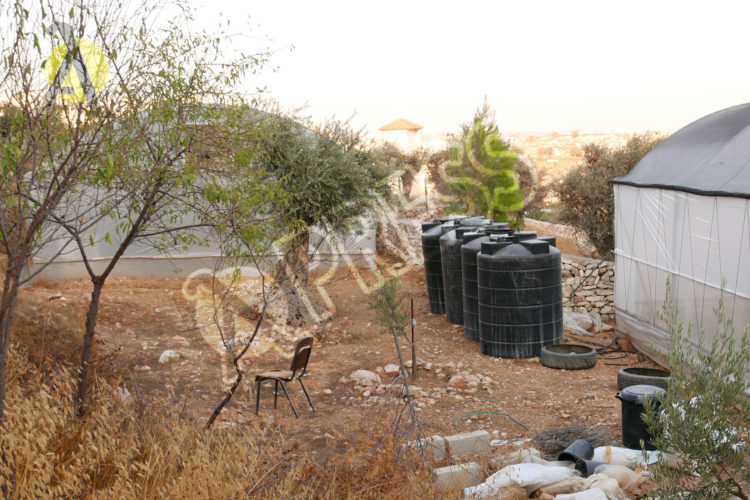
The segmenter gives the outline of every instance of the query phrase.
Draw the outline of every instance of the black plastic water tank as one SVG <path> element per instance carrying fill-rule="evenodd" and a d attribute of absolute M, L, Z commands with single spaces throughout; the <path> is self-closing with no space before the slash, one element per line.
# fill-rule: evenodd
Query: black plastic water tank
<path fill-rule="evenodd" d="M 490 225 L 488 224 L 493 224 L 493 220 L 487 218 L 483 216 L 472 216 L 470 217 L 463 218 L 457 221 L 457 225 L 465 226 L 476 227 L 474 228 Z"/>
<path fill-rule="evenodd" d="M 494 223 L 481 229 L 485 237 L 471 236 L 475 233 L 468 233 L 464 235 L 464 244 L 462 248 L 462 272 L 464 288 L 464 334 L 467 339 L 479 342 L 479 322 L 477 281 L 477 255 L 484 242 L 501 242 L 492 248 L 498 249 L 511 243 L 515 243 L 523 239 L 529 239 L 534 237 L 536 233 L 530 232 L 515 233 L 508 223 Z M 507 242 L 503 238 L 510 238 Z M 520 236 L 514 237 L 514 233 Z"/>
<path fill-rule="evenodd" d="M 440 247 L 442 266 L 446 320 L 452 324 L 463 325 L 463 294 L 461 248 L 464 234 L 472 231 L 474 227 L 464 226 L 458 226 L 457 228 L 447 231 L 440 239 Z"/>
<path fill-rule="evenodd" d="M 484 231 L 478 232 L 465 233 L 463 237 L 463 244 L 461 248 L 462 277 L 463 285 L 463 306 L 464 334 L 465 338 L 474 341 L 479 341 L 479 323 L 478 306 L 477 283 L 477 256 L 483 243 L 499 237 L 505 237 L 505 234 L 497 235 L 488 233 L 489 229 L 485 226 Z"/>
<path fill-rule="evenodd" d="M 494 222 L 483 227 L 485 232 L 491 234 L 512 234 L 514 231 L 507 222 L 502 222 L 498 223 Z"/>
<path fill-rule="evenodd" d="M 448 222 L 455 222 L 459 220 L 468 218 L 469 216 L 465 215 L 461 215 L 456 214 L 452 215 L 449 215 L 435 220 L 435 222 L 445 223 Z"/>
<path fill-rule="evenodd" d="M 491 241 L 483 242 L 477 258 L 480 352 L 494 357 L 523 358 L 538 356 L 543 346 L 562 342 L 563 326 L 561 269 L 561 252 L 547 242 L 534 238 L 525 239 L 529 232 L 523 232 L 512 235 L 518 243 Z"/>
<path fill-rule="evenodd" d="M 439 222 L 422 223 L 422 244 L 429 308 L 430 312 L 434 314 L 445 314 L 443 281 L 442 278 L 442 265 L 439 240 L 443 233 L 443 224 Z"/>

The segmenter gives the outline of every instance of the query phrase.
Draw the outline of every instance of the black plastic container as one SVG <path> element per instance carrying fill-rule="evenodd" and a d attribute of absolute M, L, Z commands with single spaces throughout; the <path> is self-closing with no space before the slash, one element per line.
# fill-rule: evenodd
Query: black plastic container
<path fill-rule="evenodd" d="M 473 227 L 460 226 L 447 232 L 439 239 L 442 264 L 442 271 L 446 320 L 452 324 L 463 325 L 463 294 L 462 271 L 461 249 L 464 234 L 472 231 Z"/>
<path fill-rule="evenodd" d="M 457 221 L 458 225 L 471 227 L 476 228 L 493 224 L 493 220 L 487 218 L 483 216 L 472 216 L 463 218 Z"/>
<path fill-rule="evenodd" d="M 609 465 L 608 462 L 600 461 L 596 461 L 585 459 L 577 459 L 575 465 L 575 470 L 579 471 L 582 477 L 587 478 L 595 473 L 596 468 L 601 465 Z"/>
<path fill-rule="evenodd" d="M 580 459 L 590 460 L 594 454 L 594 449 L 590 442 L 584 439 L 577 439 L 572 443 L 562 452 L 558 455 L 557 460 L 560 461 L 570 461 L 575 462 Z"/>
<path fill-rule="evenodd" d="M 498 223 L 492 223 L 483 227 L 484 231 L 488 234 L 514 234 L 514 229 L 510 228 L 509 223 L 505 222 Z"/>
<path fill-rule="evenodd" d="M 632 449 L 641 449 L 641 439 L 645 444 L 645 450 L 656 450 L 651 441 L 651 436 L 642 417 L 645 412 L 644 403 L 645 400 L 650 400 L 651 404 L 658 408 L 659 404 L 659 399 L 666 395 L 666 390 L 657 386 L 649 385 L 635 385 L 624 388 L 620 393 L 614 395 L 621 401 L 622 407 L 622 440 L 625 447 Z"/>
<path fill-rule="evenodd" d="M 504 241 L 493 241 L 483 242 L 477 258 L 479 329 L 480 353 L 494 357 L 515 358 L 526 358 L 540 355 L 542 346 L 562 343 L 563 327 L 561 262 L 561 253 L 547 241 L 538 240 L 532 232 L 519 232 Z M 508 244 L 508 240 L 519 242 Z"/>
<path fill-rule="evenodd" d="M 479 328 L 477 262 L 477 256 L 483 243 L 504 238 L 514 230 L 508 228 L 507 223 L 495 223 L 490 226 L 486 226 L 482 232 L 465 233 L 463 239 L 464 243 L 461 248 L 461 256 L 463 291 L 463 321 L 465 338 L 479 342 Z"/>
<path fill-rule="evenodd" d="M 422 243 L 428 300 L 430 313 L 437 314 L 445 314 L 443 279 L 442 281 L 442 265 L 439 240 L 443 233 L 443 223 L 440 222 L 422 223 Z M 452 225 L 452 222 L 446 222 L 446 224 Z"/>
<path fill-rule="evenodd" d="M 470 216 L 464 215 L 459 215 L 453 214 L 455 215 L 451 215 L 440 218 L 435 221 L 436 222 L 442 223 L 459 221 L 459 220 L 468 218 Z"/>

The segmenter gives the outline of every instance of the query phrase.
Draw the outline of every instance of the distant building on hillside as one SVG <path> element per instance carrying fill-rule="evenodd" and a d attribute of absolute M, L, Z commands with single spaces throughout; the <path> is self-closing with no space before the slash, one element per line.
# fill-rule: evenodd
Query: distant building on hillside
<path fill-rule="evenodd" d="M 415 123 L 405 119 L 397 119 L 379 128 L 383 141 L 393 143 L 405 152 L 409 153 L 415 151 L 421 147 L 421 131 L 423 127 Z"/>

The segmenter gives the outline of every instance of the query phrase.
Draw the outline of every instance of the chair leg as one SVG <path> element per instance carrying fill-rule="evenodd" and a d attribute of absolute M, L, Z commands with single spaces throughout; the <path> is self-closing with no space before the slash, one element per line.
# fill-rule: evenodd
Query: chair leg
<path fill-rule="evenodd" d="M 301 378 L 298 378 L 299 383 L 303 390 L 304 394 L 305 394 L 313 412 L 317 411 L 316 410 L 306 389 L 303 383 Z"/>
<path fill-rule="evenodd" d="M 277 403 L 278 389 L 279 381 L 277 380 L 275 380 L 274 395 L 274 409 L 277 409 Z"/>
<path fill-rule="evenodd" d="M 256 380 L 255 386 L 256 394 L 256 406 L 255 411 L 257 417 L 258 414 L 259 406 L 260 392 L 261 384 L 261 380 Z"/>
<path fill-rule="evenodd" d="M 287 399 L 296 418 L 300 418 L 299 417 L 293 404 L 290 398 L 284 382 L 280 381 L 283 391 Z"/>

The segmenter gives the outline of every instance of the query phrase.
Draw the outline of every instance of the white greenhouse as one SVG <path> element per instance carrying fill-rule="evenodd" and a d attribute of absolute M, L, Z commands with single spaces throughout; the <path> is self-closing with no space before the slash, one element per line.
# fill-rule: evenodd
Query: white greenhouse
<path fill-rule="evenodd" d="M 670 136 L 645 157 L 628 175 L 613 180 L 615 204 L 615 261 L 616 269 L 615 302 L 617 330 L 630 336 L 636 348 L 663 363 L 671 341 L 660 312 L 666 298 L 667 277 L 671 282 L 671 300 L 676 306 L 685 329 L 691 328 L 693 343 L 697 343 L 699 329 L 704 329 L 709 344 L 717 327 L 715 310 L 723 287 L 726 315 L 733 316 L 736 330 L 740 333 L 750 321 L 750 104 L 743 104 L 713 113 L 690 124 Z"/>

